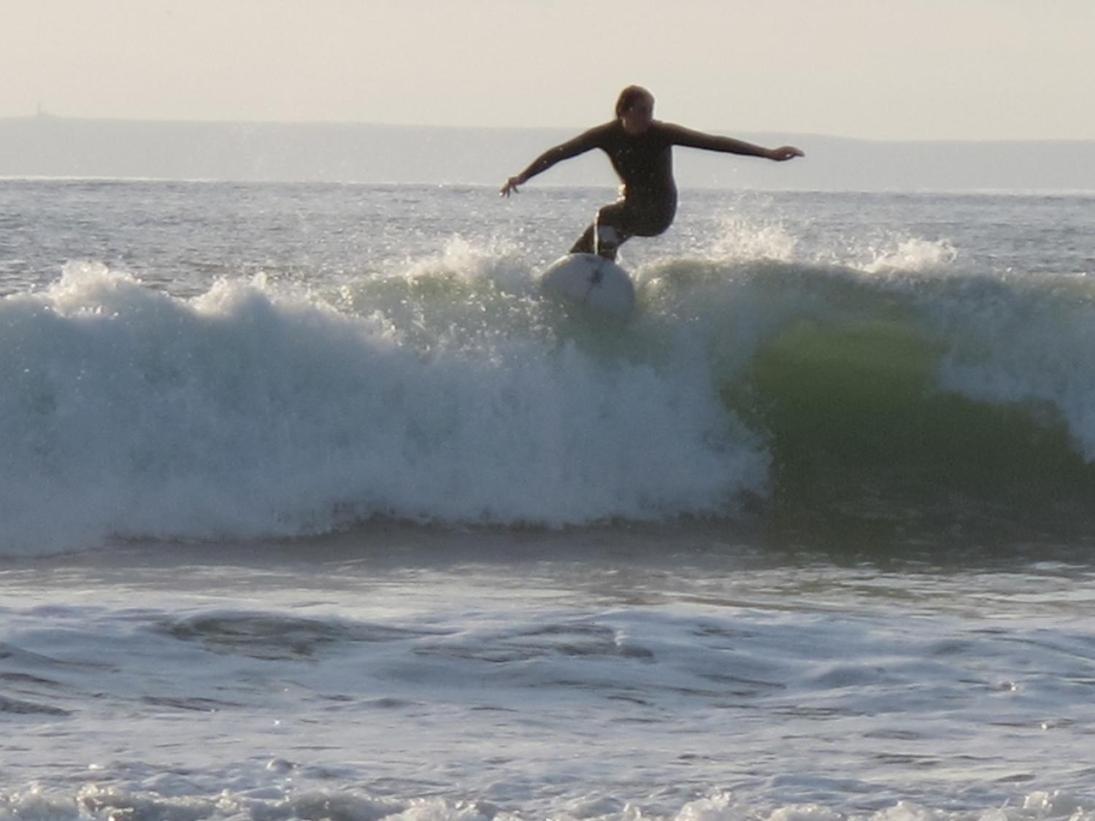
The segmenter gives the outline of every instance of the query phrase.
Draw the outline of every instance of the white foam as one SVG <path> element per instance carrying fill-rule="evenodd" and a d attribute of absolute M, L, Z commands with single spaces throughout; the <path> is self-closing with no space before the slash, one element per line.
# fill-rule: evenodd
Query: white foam
<path fill-rule="evenodd" d="M 376 310 L 360 315 L 340 312 L 321 300 L 278 291 L 262 280 L 221 282 L 195 299 L 177 299 L 100 265 L 69 265 L 60 280 L 43 292 L 12 297 L 0 304 L 0 344 L 11 353 L 0 366 L 0 428 L 9 437 L 8 458 L 0 468 L 0 515 L 5 551 L 81 546 L 112 535 L 184 539 L 289 535 L 326 530 L 349 518 L 381 514 L 419 520 L 567 525 L 620 517 L 641 519 L 719 511 L 740 491 L 763 482 L 764 460 L 751 441 L 736 440 L 702 361 L 644 362 L 605 356 L 589 347 L 492 321 L 493 312 L 529 308 L 520 298 L 456 300 L 436 279 L 396 321 Z M 467 315 L 488 313 L 477 326 Z"/>
<path fill-rule="evenodd" d="M 75 797 L 37 787 L 0 793 L 0 819 L 39 821 L 136 815 L 183 821 L 210 819 L 339 817 L 351 821 L 370 821 L 381 818 L 393 821 L 515 821 L 538 816 L 534 813 L 500 809 L 490 803 L 434 797 L 377 797 L 355 790 L 270 791 L 266 790 L 224 791 L 218 796 L 167 796 L 151 792 L 133 791 L 91 783 L 80 788 Z M 550 817 L 568 821 L 585 818 L 600 821 L 633 821 L 637 819 L 684 821 L 1045 821 L 1058 818 L 1073 821 L 1090 821 L 1095 815 L 1087 803 L 1076 797 L 1057 793 L 1032 792 L 1017 806 L 962 810 L 942 810 L 903 800 L 875 812 L 845 813 L 817 804 L 798 804 L 769 808 L 744 802 L 728 791 L 715 791 L 711 795 L 687 802 L 671 814 L 645 812 L 637 805 L 592 795 L 571 807 L 561 807 L 550 812 Z"/>

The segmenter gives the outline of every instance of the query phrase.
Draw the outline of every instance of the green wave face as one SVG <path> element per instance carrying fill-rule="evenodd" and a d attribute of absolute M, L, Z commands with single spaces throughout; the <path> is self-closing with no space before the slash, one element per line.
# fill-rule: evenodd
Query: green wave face
<path fill-rule="evenodd" d="M 988 404 L 938 389 L 936 375 L 944 345 L 910 322 L 865 320 L 837 325 L 805 320 L 792 325 L 756 353 L 743 379 L 723 387 L 724 402 L 767 438 L 773 457 L 772 521 L 777 528 L 827 528 L 836 533 L 883 534 L 907 527 L 973 524 L 1042 529 L 1080 524 L 1095 494 L 1095 468 L 1084 461 L 1055 410 L 1034 404 Z"/>

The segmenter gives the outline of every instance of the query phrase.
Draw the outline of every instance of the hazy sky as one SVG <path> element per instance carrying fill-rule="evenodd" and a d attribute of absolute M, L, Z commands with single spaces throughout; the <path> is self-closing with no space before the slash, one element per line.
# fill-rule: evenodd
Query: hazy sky
<path fill-rule="evenodd" d="M 819 133 L 869 138 L 948 139 L 1095 138 L 1095 0 L 177 0 L 0 0 L 0 116 L 26 116 L 41 106 L 52 114 L 77 117 L 289 121 L 311 120 L 479 126 L 586 126 L 608 119 L 621 86 L 639 82 L 656 93 L 658 117 L 712 130 Z"/>

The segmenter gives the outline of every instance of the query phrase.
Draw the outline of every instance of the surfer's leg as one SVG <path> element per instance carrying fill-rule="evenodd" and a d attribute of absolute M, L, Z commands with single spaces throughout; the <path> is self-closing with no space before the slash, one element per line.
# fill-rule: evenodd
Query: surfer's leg
<path fill-rule="evenodd" d="M 612 226 L 598 223 L 596 227 L 598 232 L 598 239 L 595 249 L 594 237 L 595 225 L 590 225 L 570 250 L 570 253 L 594 253 L 611 260 L 615 260 L 619 246 L 630 237 L 622 234 Z"/>
<path fill-rule="evenodd" d="M 624 201 L 600 208 L 596 222 L 588 227 L 571 249 L 570 253 L 594 253 L 611 260 L 615 260 L 619 246 L 632 236 L 632 232 L 627 230 L 629 209 Z"/>

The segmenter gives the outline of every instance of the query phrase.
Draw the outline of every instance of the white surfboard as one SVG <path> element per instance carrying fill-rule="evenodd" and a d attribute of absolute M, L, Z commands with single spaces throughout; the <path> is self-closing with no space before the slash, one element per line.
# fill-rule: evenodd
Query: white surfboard
<path fill-rule="evenodd" d="M 541 276 L 540 285 L 543 292 L 567 302 L 580 304 L 596 313 L 619 320 L 626 320 L 633 313 L 635 301 L 635 290 L 630 277 L 625 270 L 615 263 L 597 255 L 588 253 L 573 253 L 562 257 L 546 269 Z"/>

